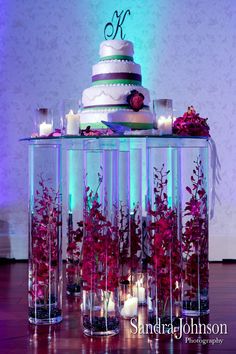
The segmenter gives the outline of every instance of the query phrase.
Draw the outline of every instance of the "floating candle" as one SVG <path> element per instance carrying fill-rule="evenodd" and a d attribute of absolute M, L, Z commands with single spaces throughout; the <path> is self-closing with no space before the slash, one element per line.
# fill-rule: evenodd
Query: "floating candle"
<path fill-rule="evenodd" d="M 133 297 L 130 295 L 128 295 L 127 299 L 124 303 L 124 305 L 122 309 L 121 310 L 121 316 L 124 318 L 129 318 L 136 317 L 138 313 L 138 299 L 137 297 Z"/>

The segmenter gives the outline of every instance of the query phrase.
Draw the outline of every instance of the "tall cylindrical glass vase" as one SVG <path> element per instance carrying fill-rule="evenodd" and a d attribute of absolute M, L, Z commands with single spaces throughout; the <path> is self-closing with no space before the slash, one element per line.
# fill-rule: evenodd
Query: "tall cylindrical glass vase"
<path fill-rule="evenodd" d="M 207 139 L 192 139 L 187 148 L 181 150 L 181 165 L 182 175 L 181 179 L 182 191 L 182 223 L 183 227 L 182 242 L 183 283 L 183 314 L 187 316 L 197 316 L 204 315 L 209 313 L 209 300 L 208 296 L 209 280 L 208 257 L 208 144 Z"/>
<path fill-rule="evenodd" d="M 148 186 L 147 227 L 149 242 L 148 284 L 148 320 L 151 325 L 164 325 L 167 331 L 170 326 L 179 327 L 178 317 L 180 314 L 179 308 L 180 304 L 181 284 L 181 248 L 179 222 L 178 189 L 178 184 L 179 178 L 177 165 L 178 151 L 168 139 L 147 138 L 147 182 Z"/>
<path fill-rule="evenodd" d="M 46 140 L 40 140 L 32 143 L 29 147 L 30 175 L 30 181 L 29 186 L 30 190 L 29 211 L 29 280 L 28 284 L 29 312 L 29 322 L 35 324 L 53 324 L 62 321 L 62 268 L 61 245 L 62 238 L 61 231 L 61 150 L 60 143 L 50 142 Z"/>
<path fill-rule="evenodd" d="M 85 335 L 92 336 L 116 335 L 119 331 L 118 285 L 119 283 L 119 263 L 118 220 L 118 194 L 117 171 L 118 164 L 116 140 L 108 138 L 91 139 L 86 139 L 84 143 L 84 159 L 85 175 L 84 198 L 84 236 L 82 248 L 82 263 L 83 297 L 82 309 L 83 315 L 83 329 Z"/>
<path fill-rule="evenodd" d="M 66 178 L 65 188 L 66 192 L 64 196 L 65 205 L 67 205 L 66 219 L 65 223 L 67 226 L 67 253 L 66 276 L 67 285 L 66 287 L 67 295 L 74 296 L 79 296 L 81 292 L 81 250 L 83 239 L 83 187 L 84 183 L 83 154 L 83 139 L 72 139 L 65 139 L 64 143 L 65 149 L 64 148 L 65 155 L 64 159 L 66 163 L 65 180 Z"/>

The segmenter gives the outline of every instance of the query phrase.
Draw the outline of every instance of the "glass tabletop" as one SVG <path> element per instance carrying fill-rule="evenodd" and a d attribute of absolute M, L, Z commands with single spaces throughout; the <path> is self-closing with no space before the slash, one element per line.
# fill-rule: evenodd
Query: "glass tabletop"
<path fill-rule="evenodd" d="M 189 136 L 167 135 L 138 135 L 132 134 L 134 135 L 130 135 L 126 134 L 128 135 L 70 135 L 51 137 L 40 136 L 38 137 L 27 137 L 19 139 L 21 141 L 43 141 L 60 140 L 81 139 L 114 139 L 127 138 L 132 139 L 143 138 L 164 139 L 194 139 L 209 140 L 209 137 L 205 136 Z"/>

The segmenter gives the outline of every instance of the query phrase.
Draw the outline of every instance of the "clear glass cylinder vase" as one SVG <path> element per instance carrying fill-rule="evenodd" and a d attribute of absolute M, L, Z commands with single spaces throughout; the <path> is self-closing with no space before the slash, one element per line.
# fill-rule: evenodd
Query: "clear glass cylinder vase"
<path fill-rule="evenodd" d="M 147 211 L 147 229 L 149 241 L 148 283 L 148 322 L 152 325 L 163 325 L 167 333 L 171 326 L 178 329 L 179 323 L 178 316 L 180 316 L 181 275 L 181 245 L 180 238 L 178 186 L 179 174 L 177 162 L 178 158 L 178 149 L 174 146 L 173 141 L 167 139 L 147 138 L 147 182 L 148 188 Z"/>
<path fill-rule="evenodd" d="M 118 298 L 119 268 L 118 211 L 118 186 L 117 175 L 118 161 L 116 141 L 109 138 L 105 139 L 86 139 L 84 142 L 84 161 L 85 175 L 84 198 L 84 236 L 82 248 L 82 264 L 83 296 L 82 313 L 84 334 L 90 336 L 97 336 L 114 335 L 119 332 L 119 315 Z"/>
<path fill-rule="evenodd" d="M 131 272 L 131 268 L 130 259 L 131 255 L 130 244 L 130 177 L 130 144 L 128 138 L 120 138 L 119 141 L 119 162 L 118 166 L 119 190 L 119 258 L 120 280 L 120 284 L 127 285 L 129 284 L 129 279 Z"/>
<path fill-rule="evenodd" d="M 207 139 L 194 139 L 188 144 L 188 148 L 182 149 L 181 154 L 181 170 L 182 218 L 183 231 L 182 232 L 182 253 L 183 275 L 183 314 L 187 316 L 197 316 L 204 315 L 209 313 L 209 300 L 208 296 L 209 280 L 208 257 L 208 144 Z"/>
<path fill-rule="evenodd" d="M 29 190 L 30 201 L 29 202 L 29 273 L 28 290 L 29 312 L 29 322 L 35 324 L 53 324 L 62 321 L 62 268 L 61 245 L 62 240 L 61 225 L 61 156 L 61 145 L 40 140 L 40 143 L 36 141 L 29 146 L 30 177 Z"/>
<path fill-rule="evenodd" d="M 71 140 L 64 140 L 66 157 L 65 155 L 66 167 L 65 172 L 66 188 L 65 205 L 67 205 L 67 210 L 65 223 L 67 226 L 66 235 L 67 233 L 67 252 L 66 275 L 66 282 L 67 280 L 66 288 L 67 294 L 71 296 L 79 296 L 81 292 L 81 250 L 83 239 L 83 190 L 84 180 L 83 157 L 84 156 L 83 149 L 83 143 L 82 139 L 69 139 Z"/>
<path fill-rule="evenodd" d="M 135 286 L 136 278 L 136 274 L 139 273 L 145 272 L 145 265 L 144 265 L 146 257 L 144 246 L 145 241 L 144 238 L 145 233 L 143 227 L 146 222 L 145 217 L 143 218 L 145 212 L 144 203 L 144 198 L 143 191 L 144 193 L 145 175 L 145 169 L 143 163 L 145 156 L 145 140 L 141 138 L 131 138 L 130 141 L 130 173 L 128 177 L 130 181 L 130 250 L 130 256 L 129 260 L 130 266 L 130 281 L 133 288 Z"/>

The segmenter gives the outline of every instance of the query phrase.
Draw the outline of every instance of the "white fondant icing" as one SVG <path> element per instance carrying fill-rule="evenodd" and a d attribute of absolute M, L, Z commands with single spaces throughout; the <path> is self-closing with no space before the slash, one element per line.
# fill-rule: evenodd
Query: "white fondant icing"
<path fill-rule="evenodd" d="M 107 61 L 103 61 L 93 65 L 92 71 L 92 75 L 95 75 L 107 73 L 114 73 L 125 72 L 130 73 L 141 74 L 141 69 L 140 65 L 130 61 L 113 60 L 109 60 Z"/>
<path fill-rule="evenodd" d="M 133 49 L 133 45 L 132 42 L 124 40 L 118 40 L 114 39 L 116 40 L 109 40 L 103 41 L 100 45 L 100 52 L 99 50 L 100 57 L 112 56 L 117 55 L 130 56 L 132 57 L 134 53 Z"/>
<path fill-rule="evenodd" d="M 90 87 L 83 91 L 82 100 L 83 105 L 86 106 L 107 105 L 127 104 L 127 97 L 131 90 L 136 90 L 143 94 L 144 98 L 144 104 L 149 105 L 150 100 L 149 91 L 145 88 L 141 86 L 131 85 L 119 85 L 113 84 L 115 85 L 102 85 Z"/>
<path fill-rule="evenodd" d="M 99 122 L 104 121 L 112 122 L 129 123 L 151 124 L 153 123 L 153 114 L 150 112 L 141 111 L 137 112 L 131 111 L 126 111 L 116 110 L 118 111 L 102 112 L 84 112 L 80 113 L 80 121 L 83 127 L 90 125 L 91 125 L 91 127 Z"/>
<path fill-rule="evenodd" d="M 82 111 L 84 112 L 88 112 L 92 113 L 101 112 L 108 112 L 121 110 L 122 111 L 130 112 L 134 112 L 133 109 L 129 108 L 121 107 L 101 107 L 99 108 L 95 106 L 96 107 L 87 108 Z M 142 107 L 142 111 L 150 112 L 150 111 L 148 107 L 144 107 L 143 109 Z"/>
<path fill-rule="evenodd" d="M 92 107 L 80 113 L 81 125 L 83 128 L 89 125 L 94 128 L 103 127 L 101 120 L 119 123 L 127 123 L 134 124 L 144 124 L 148 129 L 153 123 L 153 116 L 148 108 L 135 112 L 131 109 L 105 107 L 101 108 L 96 106 L 117 105 L 128 105 L 127 97 L 132 90 L 136 90 L 143 94 L 144 98 L 144 105 L 148 106 L 150 102 L 149 90 L 141 86 L 125 84 L 107 84 L 89 87 L 83 91 L 82 100 L 84 107 Z M 141 70 L 140 65 L 131 61 L 114 59 L 116 60 L 106 60 L 94 65 L 92 71 L 93 75 L 108 73 L 126 72 L 130 73 L 141 74 Z M 130 41 L 116 40 L 108 40 L 101 43 L 99 52 L 101 57 L 114 56 L 120 55 L 133 57 L 133 45 Z"/>

